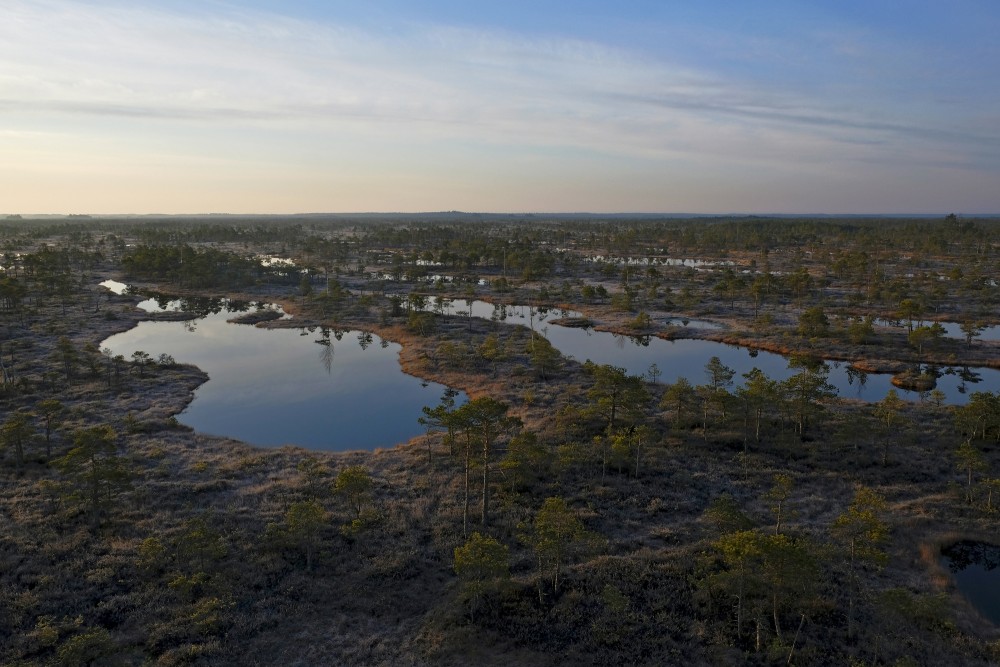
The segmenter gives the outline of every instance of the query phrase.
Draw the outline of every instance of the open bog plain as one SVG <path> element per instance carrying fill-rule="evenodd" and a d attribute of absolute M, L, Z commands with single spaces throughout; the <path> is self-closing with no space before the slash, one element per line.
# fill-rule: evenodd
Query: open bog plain
<path fill-rule="evenodd" d="M 1000 657 L 994 611 L 963 588 L 960 572 L 977 565 L 987 577 L 994 566 L 1000 479 L 999 319 L 1000 227 L 996 220 L 956 217 L 914 219 L 604 216 L 442 215 L 13 219 L 0 223 L 0 351 L 3 379 L 0 397 L 0 662 L 7 664 L 436 664 L 994 664 Z"/>

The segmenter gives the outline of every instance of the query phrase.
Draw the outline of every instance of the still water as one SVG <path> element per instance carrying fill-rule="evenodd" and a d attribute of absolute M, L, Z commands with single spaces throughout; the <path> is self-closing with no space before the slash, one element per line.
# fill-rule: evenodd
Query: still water
<path fill-rule="evenodd" d="M 216 302 L 214 307 L 202 302 L 198 319 L 181 322 L 141 322 L 135 328 L 107 339 L 100 345 L 128 358 L 139 349 L 156 357 L 162 353 L 171 354 L 177 362 L 194 364 L 206 372 L 210 379 L 196 390 L 194 399 L 177 420 L 203 433 L 222 435 L 265 446 L 292 444 L 318 449 L 339 451 L 393 446 L 423 432 L 417 421 L 423 406 L 437 405 L 446 387 L 403 374 L 398 361 L 400 346 L 359 331 L 336 332 L 326 329 L 264 329 L 225 321 L 265 305 L 238 304 L 222 300 L 199 300 Z M 161 303 L 164 310 L 181 309 L 179 300 Z"/>
<path fill-rule="evenodd" d="M 996 625 L 1000 625 L 1000 546 L 981 542 L 961 541 L 942 550 L 942 561 L 953 575 L 958 590 L 980 614 Z"/>
<path fill-rule="evenodd" d="M 155 357 L 166 352 L 179 362 L 195 364 L 209 374 L 210 380 L 195 391 L 195 399 L 177 419 L 201 432 L 229 436 L 254 444 L 273 446 L 290 443 L 318 449 L 339 450 L 391 446 L 423 432 L 417 421 L 423 406 L 436 406 L 446 387 L 403 374 L 398 363 L 399 346 L 359 331 L 334 332 L 327 329 L 263 329 L 226 321 L 250 310 L 278 310 L 276 306 L 262 303 L 240 303 L 219 299 L 173 299 L 163 296 L 144 300 L 138 306 L 150 312 L 178 310 L 197 313 L 198 318 L 181 322 L 141 322 L 136 328 L 108 339 L 101 345 L 128 358 L 139 349 Z M 781 355 L 696 339 L 665 340 L 653 337 L 631 337 L 555 324 L 555 320 L 578 317 L 581 313 L 516 305 L 499 306 L 483 301 L 428 299 L 426 310 L 457 316 L 467 316 L 527 326 L 545 336 L 564 356 L 623 367 L 631 374 L 648 376 L 655 363 L 659 382 L 672 383 L 683 377 L 695 385 L 706 382 L 705 364 L 714 355 L 736 372 L 736 380 L 756 366 L 775 380 L 785 380 L 796 372 Z M 984 368 L 940 368 L 938 386 L 948 403 L 963 404 L 974 391 L 1000 391 L 1000 371 Z M 846 363 L 829 362 L 829 380 L 841 397 L 880 401 L 892 387 L 887 374 L 863 374 L 850 370 Z M 692 329 L 719 328 L 711 321 L 672 319 L 664 323 Z M 109 280 L 101 285 L 120 294 L 127 288 L 124 284 Z M 897 390 L 901 397 L 919 401 L 917 392 Z"/>
<path fill-rule="evenodd" d="M 984 326 L 979 330 L 973 340 L 973 345 L 980 341 L 996 341 L 1000 340 L 1000 326 Z M 944 330 L 944 337 L 953 339 L 966 340 L 966 334 L 962 331 L 960 322 L 944 322 L 936 322 L 941 325 Z M 894 328 L 901 332 L 908 333 L 909 329 L 907 322 L 904 320 L 894 320 L 876 319 L 875 324 L 882 326 Z M 923 325 L 930 326 L 935 322 L 927 321 L 915 321 L 914 326 Z"/>
<path fill-rule="evenodd" d="M 623 367 L 632 375 L 648 375 L 651 365 L 655 363 L 660 373 L 658 382 L 672 383 L 683 377 L 695 385 L 707 382 L 705 364 L 716 355 L 723 363 L 736 371 L 736 380 L 756 366 L 772 379 L 783 380 L 797 373 L 783 355 L 698 339 L 681 339 L 670 341 L 654 337 L 631 337 L 579 328 L 564 327 L 552 322 L 565 317 L 580 317 L 580 313 L 555 309 L 546 310 L 519 305 L 499 306 L 483 301 L 466 301 L 458 299 L 440 304 L 430 301 L 426 309 L 460 316 L 470 312 L 473 317 L 525 325 L 546 336 L 555 348 L 581 362 L 586 360 Z M 939 375 L 936 388 L 943 392 L 947 403 L 964 405 L 973 391 L 1000 391 L 1000 371 L 988 368 L 941 367 L 932 370 Z M 841 397 L 873 401 L 881 400 L 893 388 L 890 374 L 866 374 L 851 370 L 846 362 L 827 362 L 830 382 Z M 717 324 L 701 320 L 689 320 L 686 328 L 718 328 Z M 919 392 L 895 388 L 901 398 L 920 401 Z"/>

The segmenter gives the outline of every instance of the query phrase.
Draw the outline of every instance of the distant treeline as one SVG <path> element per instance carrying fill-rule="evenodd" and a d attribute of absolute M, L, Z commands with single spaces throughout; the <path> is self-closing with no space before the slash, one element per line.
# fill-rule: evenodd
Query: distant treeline
<path fill-rule="evenodd" d="M 181 287 L 198 288 L 235 288 L 255 284 L 262 281 L 290 284 L 297 284 L 301 278 L 300 270 L 288 267 L 264 267 L 259 258 L 251 255 L 242 255 L 212 248 L 196 248 L 187 245 L 171 246 L 140 245 L 127 251 L 122 259 L 122 265 L 128 278 L 141 280 L 173 283 Z"/>

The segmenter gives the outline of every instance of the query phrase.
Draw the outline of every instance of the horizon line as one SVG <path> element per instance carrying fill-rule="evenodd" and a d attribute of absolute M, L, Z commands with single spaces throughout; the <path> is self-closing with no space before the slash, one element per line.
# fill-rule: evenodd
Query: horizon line
<path fill-rule="evenodd" d="M 513 212 L 491 211 L 429 210 L 424 211 L 331 211 L 262 213 L 258 212 L 140 213 L 9 213 L 0 214 L 4 220 L 19 220 L 63 218 L 186 218 L 225 217 L 294 217 L 402 216 L 481 216 L 504 217 L 576 216 L 585 217 L 622 217 L 626 216 L 683 218 L 706 217 L 820 217 L 835 218 L 839 217 L 894 218 L 918 217 L 926 218 L 955 216 L 961 218 L 1000 218 L 1000 212 L 988 212 L 958 213 L 953 211 L 945 212 L 902 212 L 884 213 L 858 212 L 840 213 L 818 212 L 750 212 L 744 211 L 714 212 L 624 211 L 603 212 L 583 211 L 525 211 Z"/>

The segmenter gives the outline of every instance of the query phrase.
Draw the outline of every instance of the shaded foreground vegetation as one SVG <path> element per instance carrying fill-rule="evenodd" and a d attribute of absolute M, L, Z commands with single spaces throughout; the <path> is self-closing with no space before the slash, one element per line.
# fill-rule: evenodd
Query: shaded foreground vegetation
<path fill-rule="evenodd" d="M 0 278 L 0 485 L 0 662 L 7 664 L 990 664 L 1000 659 L 996 630 L 967 607 L 939 565 L 939 549 L 960 539 L 995 540 L 1000 396 L 978 391 L 963 408 L 942 405 L 929 385 L 921 402 L 911 403 L 891 394 L 875 405 L 840 399 L 825 386 L 822 358 L 840 358 L 862 367 L 926 374 L 922 363 L 996 365 L 998 344 L 978 339 L 997 311 L 998 226 L 993 221 L 629 220 L 451 219 L 162 220 L 136 224 L 113 220 L 5 223 Z M 166 356 L 139 350 L 129 358 L 101 352 L 100 341 L 142 319 L 179 316 L 136 311 L 137 295 L 112 295 L 96 285 L 109 276 L 176 294 L 279 302 L 295 318 L 242 325 L 360 328 L 402 343 L 406 371 L 466 391 L 471 400 L 459 406 L 450 393 L 423 412 L 427 434 L 389 451 L 340 453 L 260 448 L 190 432 L 174 420 L 205 375 Z M 577 309 L 598 327 L 639 336 L 703 336 L 797 354 L 798 375 L 780 384 L 757 372 L 738 378 L 715 358 L 702 376 L 663 386 L 654 367 L 644 377 L 559 356 L 539 330 L 435 311 L 436 299 L 473 299 Z M 726 329 L 681 331 L 665 322 L 674 316 L 712 318 Z M 936 321 L 962 321 L 967 339 L 945 339 L 933 326 Z"/>

